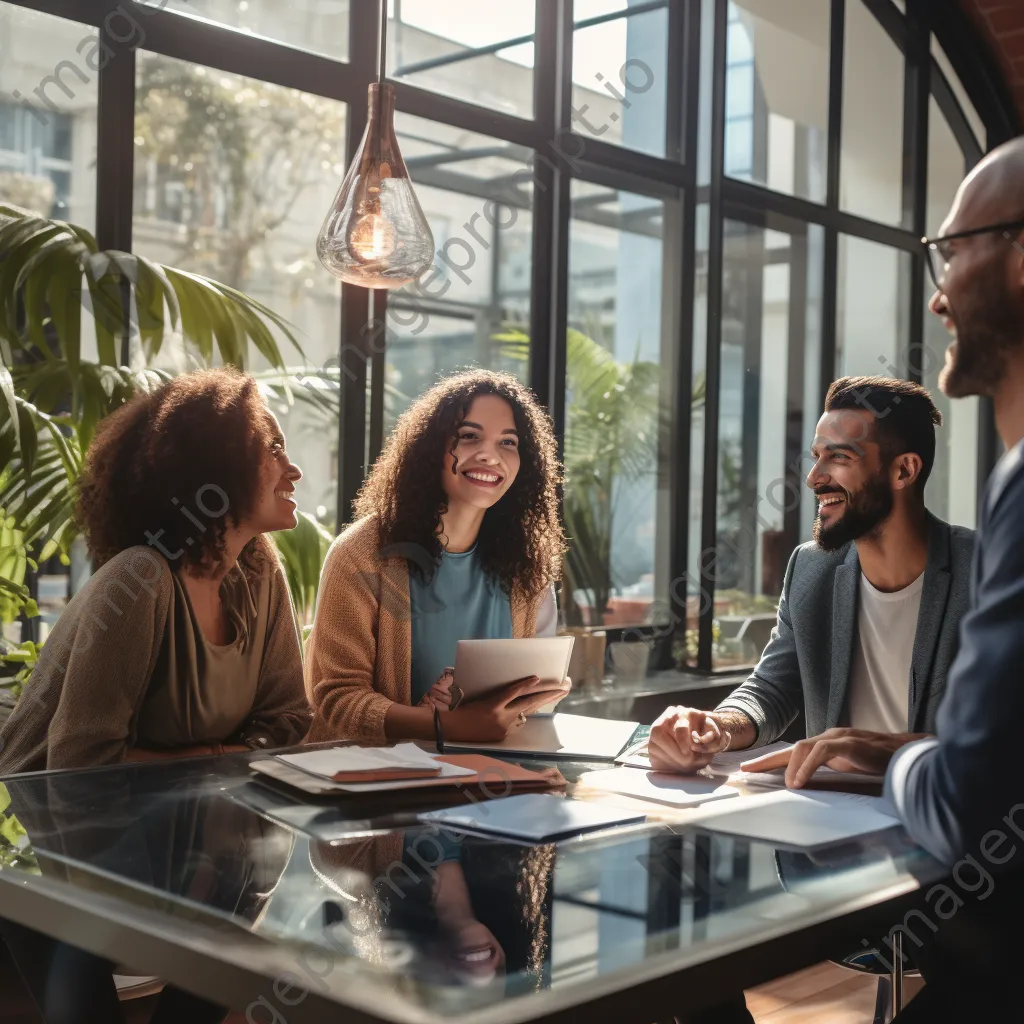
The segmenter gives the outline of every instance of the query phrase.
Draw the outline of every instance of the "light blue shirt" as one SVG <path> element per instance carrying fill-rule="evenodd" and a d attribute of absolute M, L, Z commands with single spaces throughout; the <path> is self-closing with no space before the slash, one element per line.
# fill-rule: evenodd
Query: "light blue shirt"
<path fill-rule="evenodd" d="M 411 647 L 411 702 L 415 706 L 435 683 L 447 667 L 455 665 L 457 641 L 464 639 L 512 639 L 513 633 L 510 600 L 498 582 L 488 577 L 479 563 L 475 546 L 468 551 L 459 553 L 443 552 L 440 563 L 429 583 L 425 583 L 414 573 L 410 571 Z"/>

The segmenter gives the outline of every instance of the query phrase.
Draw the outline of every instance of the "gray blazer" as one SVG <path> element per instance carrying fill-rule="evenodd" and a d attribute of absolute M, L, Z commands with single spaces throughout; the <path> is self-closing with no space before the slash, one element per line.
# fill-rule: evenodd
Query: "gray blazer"
<path fill-rule="evenodd" d="M 716 710 L 742 710 L 756 723 L 759 746 L 778 740 L 803 708 L 808 736 L 848 723 L 846 697 L 858 620 L 860 565 L 855 543 L 829 554 L 812 542 L 795 549 L 787 569 L 775 628 L 755 670 Z M 945 692 L 948 673 L 957 650 L 959 622 L 968 609 L 975 532 L 945 523 L 928 513 L 928 554 L 910 674 L 908 732 L 934 733 L 937 710 Z"/>

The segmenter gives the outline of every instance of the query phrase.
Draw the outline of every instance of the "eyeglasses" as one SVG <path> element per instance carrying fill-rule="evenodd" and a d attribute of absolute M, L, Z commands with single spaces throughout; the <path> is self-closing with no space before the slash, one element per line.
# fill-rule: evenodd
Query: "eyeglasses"
<path fill-rule="evenodd" d="M 1024 219 L 994 225 L 946 235 L 936 239 L 923 238 L 922 242 L 928 258 L 929 269 L 936 289 L 942 289 L 951 256 L 951 252 L 948 243 L 958 240 L 990 233 L 999 232 L 1024 255 L 1024 247 L 1014 239 L 1011 231 L 1024 229 Z"/>

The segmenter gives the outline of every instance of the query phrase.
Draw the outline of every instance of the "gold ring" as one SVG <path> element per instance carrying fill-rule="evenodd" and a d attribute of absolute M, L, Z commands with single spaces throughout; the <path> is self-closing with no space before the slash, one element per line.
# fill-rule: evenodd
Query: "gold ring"
<path fill-rule="evenodd" d="M 525 725 L 527 721 L 526 715 L 524 713 L 520 712 L 517 719 L 517 725 L 521 727 Z"/>

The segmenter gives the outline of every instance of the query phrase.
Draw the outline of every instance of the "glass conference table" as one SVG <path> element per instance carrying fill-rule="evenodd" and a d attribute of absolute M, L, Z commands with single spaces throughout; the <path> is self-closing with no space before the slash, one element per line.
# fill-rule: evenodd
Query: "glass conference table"
<path fill-rule="evenodd" d="M 686 821 L 690 813 L 646 803 L 647 822 L 537 847 L 467 835 L 456 842 L 417 822 L 417 813 L 460 797 L 419 796 L 400 804 L 366 797 L 312 804 L 253 780 L 249 765 L 259 754 L 240 755 L 20 776 L 0 780 L 0 800 L 27 831 L 20 854 L 0 861 L 0 914 L 125 965 L 128 973 L 153 975 L 248 1014 L 252 1024 L 336 1020 L 475 1024 L 576 1018 L 581 1012 L 638 1024 L 652 1024 L 712 998 L 856 950 L 889 932 L 912 904 L 918 889 L 947 874 L 897 828 L 806 855 L 712 833 Z M 623 801 L 596 793 L 583 776 L 604 766 L 560 762 L 569 798 Z"/>

